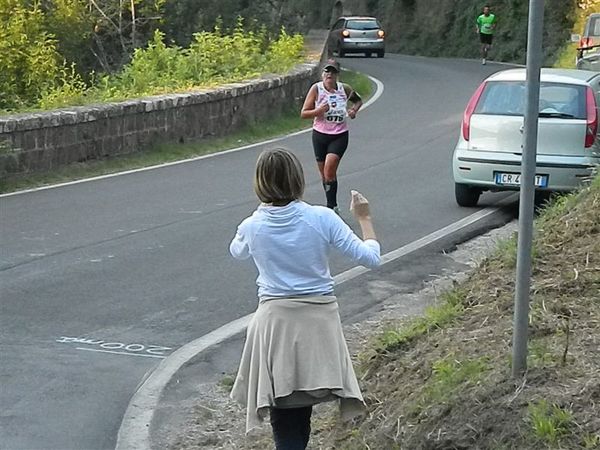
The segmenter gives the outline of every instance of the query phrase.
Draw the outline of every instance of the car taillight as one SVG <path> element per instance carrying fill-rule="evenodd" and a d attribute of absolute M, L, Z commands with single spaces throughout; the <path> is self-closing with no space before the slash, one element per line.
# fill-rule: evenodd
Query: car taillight
<path fill-rule="evenodd" d="M 591 47 L 593 43 L 592 42 L 592 38 L 588 37 L 584 37 L 580 39 L 579 44 L 579 48 L 584 48 Z"/>
<path fill-rule="evenodd" d="M 462 123 L 462 132 L 463 138 L 468 142 L 470 138 L 470 123 L 471 117 L 475 109 L 483 91 L 485 87 L 486 83 L 482 82 L 478 88 L 472 96 L 464 112 Z"/>
<path fill-rule="evenodd" d="M 386 33 L 382 30 L 379 30 L 378 33 L 379 38 L 384 38 L 385 34 Z"/>
<path fill-rule="evenodd" d="M 596 135 L 598 130 L 598 118 L 597 105 L 593 89 L 591 87 L 587 87 L 586 94 L 586 113 L 587 118 L 586 121 L 586 125 L 585 148 L 591 147 L 594 143 L 596 139 Z"/>
<path fill-rule="evenodd" d="M 342 36 L 344 37 L 348 37 L 350 36 L 350 32 L 347 30 L 343 30 L 342 32 Z"/>

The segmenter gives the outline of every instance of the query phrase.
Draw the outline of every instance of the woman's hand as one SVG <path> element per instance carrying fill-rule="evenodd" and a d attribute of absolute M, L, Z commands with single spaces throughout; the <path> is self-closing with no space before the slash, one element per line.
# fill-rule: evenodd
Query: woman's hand
<path fill-rule="evenodd" d="M 370 209 L 368 200 L 359 192 L 355 190 L 351 190 L 351 195 L 350 210 L 356 218 L 358 220 L 370 217 Z"/>
<path fill-rule="evenodd" d="M 363 195 L 357 191 L 351 189 L 351 198 L 350 209 L 357 220 L 361 229 L 363 240 L 372 239 L 377 241 L 377 238 L 374 230 L 370 213 L 370 209 L 368 200 Z"/>
<path fill-rule="evenodd" d="M 352 119 L 354 119 L 355 118 L 357 113 L 356 109 L 352 108 L 348 110 L 348 116 Z"/>
<path fill-rule="evenodd" d="M 330 108 L 329 103 L 326 102 L 319 106 L 320 107 L 315 108 L 315 116 L 323 116 Z"/>

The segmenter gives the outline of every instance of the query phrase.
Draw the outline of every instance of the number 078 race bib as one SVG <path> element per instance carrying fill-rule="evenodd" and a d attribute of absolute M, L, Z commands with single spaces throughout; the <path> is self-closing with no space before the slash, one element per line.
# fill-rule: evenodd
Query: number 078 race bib
<path fill-rule="evenodd" d="M 341 123 L 345 121 L 347 115 L 346 106 L 347 103 L 345 98 L 339 95 L 335 94 L 330 94 L 328 97 L 329 110 L 325 114 L 325 118 L 328 122 Z"/>

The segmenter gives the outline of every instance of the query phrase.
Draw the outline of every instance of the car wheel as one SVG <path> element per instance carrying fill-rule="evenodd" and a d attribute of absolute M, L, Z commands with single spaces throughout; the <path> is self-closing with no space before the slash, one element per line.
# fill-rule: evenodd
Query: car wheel
<path fill-rule="evenodd" d="M 547 206 L 549 202 L 550 202 L 552 197 L 552 193 L 549 191 L 544 191 L 536 190 L 534 194 L 534 207 L 538 210 L 540 210 Z"/>
<path fill-rule="evenodd" d="M 379 51 L 377 54 L 378 58 L 383 58 L 385 54 L 385 52 L 383 51 Z"/>
<path fill-rule="evenodd" d="M 465 184 L 455 183 L 455 195 L 456 201 L 459 206 L 466 207 L 471 207 L 476 206 L 478 201 L 481 194 L 481 189 L 470 186 Z"/>

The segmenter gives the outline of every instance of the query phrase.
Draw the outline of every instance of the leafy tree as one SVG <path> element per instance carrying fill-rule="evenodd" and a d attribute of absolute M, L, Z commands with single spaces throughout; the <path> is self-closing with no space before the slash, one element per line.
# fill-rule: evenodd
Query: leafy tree
<path fill-rule="evenodd" d="M 69 64 L 74 63 L 80 74 L 87 77 L 89 72 L 98 67 L 91 47 L 92 35 L 94 28 L 94 18 L 91 12 L 88 0 L 54 0 L 45 5 L 44 9 L 47 17 L 48 30 L 56 37 L 59 52 Z"/>
<path fill-rule="evenodd" d="M 92 38 L 92 50 L 103 72 L 113 73 L 121 69 L 131 58 L 135 49 L 144 46 L 153 35 L 163 18 L 163 10 L 166 0 L 87 0 L 94 23 Z"/>
<path fill-rule="evenodd" d="M 34 103 L 44 90 L 50 87 L 60 70 L 61 66 L 61 57 L 57 50 L 57 42 L 55 38 L 46 28 L 45 17 L 38 2 L 32 3 L 22 0 L 0 0 L 0 109 L 11 109 L 20 107 Z"/>
<path fill-rule="evenodd" d="M 192 42 L 194 33 L 201 31 L 211 31 L 220 16 L 225 29 L 233 29 L 236 25 L 237 17 L 241 16 L 246 19 L 246 26 L 258 30 L 263 26 L 270 30 L 279 30 L 282 25 L 291 33 L 306 33 L 309 28 L 327 28 L 329 24 L 333 0 L 225 0 L 217 2 L 210 0 L 169 0 L 165 6 L 164 13 L 164 21 L 161 28 L 165 33 L 167 40 L 182 46 L 187 46 Z"/>

